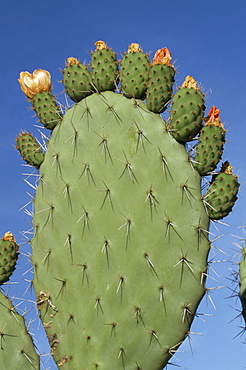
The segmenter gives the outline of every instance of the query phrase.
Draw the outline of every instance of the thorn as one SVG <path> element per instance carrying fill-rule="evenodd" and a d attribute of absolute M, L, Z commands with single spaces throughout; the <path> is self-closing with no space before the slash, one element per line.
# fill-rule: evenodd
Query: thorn
<path fill-rule="evenodd" d="M 109 267 L 109 261 L 108 248 L 110 248 L 109 242 L 105 237 L 105 239 L 102 250 L 101 249 L 101 253 L 105 253 L 107 261 L 108 269 Z"/>
<path fill-rule="evenodd" d="M 130 229 L 131 223 L 132 221 L 123 215 L 123 217 L 127 220 L 123 225 L 118 228 L 118 230 L 123 229 L 121 228 L 126 227 L 126 249 L 127 249 L 129 241 L 130 241 Z"/>
<path fill-rule="evenodd" d="M 139 307 L 135 307 L 135 312 L 133 318 L 136 318 L 137 322 L 137 324 L 139 324 L 140 320 L 145 328 L 145 324 L 141 314 L 141 311 Z"/>
<path fill-rule="evenodd" d="M 149 260 L 149 255 L 146 253 L 144 253 L 144 258 L 146 259 L 148 266 L 149 266 L 152 273 L 153 274 L 159 279 L 158 275 L 155 270 L 154 265 L 150 259 Z"/>
<path fill-rule="evenodd" d="M 99 310 L 103 313 L 104 313 L 101 305 L 101 300 L 98 296 L 96 299 L 96 304 L 95 302 L 94 309 L 98 310 L 97 311 L 97 315 L 98 317 Z"/>

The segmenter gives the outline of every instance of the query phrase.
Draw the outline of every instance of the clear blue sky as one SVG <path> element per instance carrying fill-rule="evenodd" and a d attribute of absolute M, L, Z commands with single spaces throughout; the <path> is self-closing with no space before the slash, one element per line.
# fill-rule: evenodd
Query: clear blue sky
<path fill-rule="evenodd" d="M 62 91 L 60 68 L 64 68 L 65 58 L 73 56 L 83 61 L 89 62 L 89 51 L 94 48 L 94 42 L 101 39 L 117 52 L 124 52 L 132 41 L 140 43 L 145 52 L 154 51 L 165 46 L 170 49 L 178 71 L 175 84 L 180 85 L 187 74 L 191 75 L 202 84 L 206 97 L 208 108 L 216 104 L 221 110 L 221 118 L 227 129 L 227 140 L 223 160 L 229 159 L 234 168 L 234 173 L 239 174 L 241 183 L 240 198 L 232 214 L 224 220 L 231 227 L 219 225 L 219 233 L 213 226 L 210 230 L 217 235 L 226 234 L 214 244 L 230 256 L 224 255 L 214 248 L 215 256 L 211 255 L 214 260 L 228 260 L 236 255 L 236 247 L 233 243 L 238 241 L 232 234 L 243 238 L 242 226 L 246 224 L 246 165 L 245 156 L 246 118 L 245 112 L 246 100 L 246 51 L 245 47 L 246 31 L 246 0 L 206 0 L 141 1 L 137 0 L 111 1 L 54 0 L 30 1 L 10 0 L 1 4 L 0 22 L 1 78 L 0 102 L 1 106 L 0 169 L 1 176 L 0 187 L 1 212 L 0 217 L 0 235 L 11 229 L 19 243 L 24 242 L 20 231 L 29 229 L 31 219 L 22 211 L 18 211 L 29 199 L 26 194 L 30 188 L 24 183 L 22 173 L 26 171 L 17 152 L 14 148 L 16 135 L 22 130 L 28 130 L 36 135 L 35 120 L 17 82 L 20 71 L 32 71 L 38 67 L 51 71 L 53 83 L 53 92 L 57 94 Z M 240 330 L 242 322 L 238 319 L 228 324 L 238 313 L 234 309 L 240 309 L 239 303 L 234 299 L 226 299 L 232 292 L 227 288 L 210 291 L 217 310 L 205 298 L 198 311 L 213 315 L 205 317 L 206 323 L 197 318 L 191 330 L 204 335 L 191 335 L 193 355 L 187 341 L 180 349 L 181 353 L 176 354 L 179 360 L 173 362 L 190 370 L 209 370 L 227 369 L 240 370 L 246 367 L 245 344 L 241 344 L 246 337 L 232 339 Z M 211 274 L 217 281 L 208 278 L 209 287 L 230 286 L 231 269 L 237 270 L 237 266 L 228 262 L 214 263 L 213 267 L 219 276 Z M 29 267 L 22 255 L 14 281 L 19 278 L 30 279 L 30 275 L 21 276 Z M 11 285 L 11 294 L 19 297 L 26 288 L 27 284 L 22 283 L 18 285 Z M 24 254 L 30 252 L 27 244 L 21 247 Z M 41 335 L 37 334 L 37 340 L 42 343 Z"/>

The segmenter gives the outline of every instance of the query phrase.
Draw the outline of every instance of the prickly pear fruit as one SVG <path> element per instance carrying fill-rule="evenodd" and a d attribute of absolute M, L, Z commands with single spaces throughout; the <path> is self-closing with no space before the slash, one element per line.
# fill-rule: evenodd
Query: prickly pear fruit
<path fill-rule="evenodd" d="M 149 78 L 149 72 L 150 68 L 149 59 L 148 55 L 144 54 L 138 43 L 131 43 L 128 49 L 128 53 L 124 55 L 120 65 L 120 71 L 121 89 L 124 95 L 129 98 L 144 99 L 146 94 L 147 86 L 147 82 Z"/>
<path fill-rule="evenodd" d="M 14 272 L 19 252 L 18 251 L 19 248 L 15 241 L 14 237 L 13 236 L 10 232 L 6 232 L 3 237 L 0 241 L 0 285 L 8 281 L 13 272 Z"/>
<path fill-rule="evenodd" d="M 87 67 L 81 63 L 75 58 L 71 57 L 67 59 L 67 64 L 64 70 L 62 71 L 63 75 L 63 82 L 66 92 L 73 101 L 78 102 L 93 92 L 90 73 Z"/>
<path fill-rule="evenodd" d="M 51 80 L 49 72 L 44 70 L 38 69 L 31 74 L 28 72 L 21 72 L 19 80 L 18 80 L 23 91 L 26 96 L 31 102 L 39 120 L 43 124 L 45 128 L 52 130 L 61 120 L 61 115 L 60 110 L 56 102 L 55 97 L 51 93 Z"/>
<path fill-rule="evenodd" d="M 37 168 L 39 168 L 42 163 L 44 159 L 44 154 L 42 150 L 35 137 L 29 133 L 24 132 L 17 137 L 16 142 L 16 147 L 19 151 L 22 157 L 27 163 L 28 164 Z"/>
<path fill-rule="evenodd" d="M 209 188 L 203 198 L 206 205 L 208 214 L 211 219 L 221 219 L 227 216 L 231 212 L 237 198 L 237 194 L 239 189 L 238 177 L 232 174 L 232 167 L 227 160 L 223 164 L 220 172 L 212 177 L 212 181 Z"/>
<path fill-rule="evenodd" d="M 192 140 L 199 132 L 202 127 L 203 118 L 205 109 L 204 102 L 204 95 L 197 86 L 197 83 L 192 76 L 187 76 L 184 82 L 174 96 L 170 113 L 170 117 L 169 130 L 175 139 L 181 142 L 186 142 Z"/>
<path fill-rule="evenodd" d="M 210 173 L 214 170 L 221 159 L 225 140 L 225 130 L 219 116 L 220 110 L 213 106 L 210 111 L 208 115 L 206 123 L 199 133 L 199 141 L 195 148 L 196 150 L 196 154 L 194 158 L 194 168 L 199 172 L 202 177 Z"/>
<path fill-rule="evenodd" d="M 155 113 L 162 113 L 166 109 L 168 104 L 172 97 L 173 86 L 175 73 L 175 70 L 173 66 L 170 62 L 172 58 L 170 53 L 167 48 L 163 48 L 158 50 L 155 54 L 152 64 L 150 67 L 149 79 L 148 84 L 146 102 L 147 108 L 151 111 Z"/>
<path fill-rule="evenodd" d="M 116 54 L 112 50 L 108 49 L 108 47 L 104 41 L 98 41 L 94 44 L 96 45 L 96 49 L 91 55 L 91 64 L 92 72 L 91 77 L 93 86 L 95 87 L 96 91 L 100 92 L 108 90 L 113 91 L 115 90 L 118 82 L 118 64 Z"/>

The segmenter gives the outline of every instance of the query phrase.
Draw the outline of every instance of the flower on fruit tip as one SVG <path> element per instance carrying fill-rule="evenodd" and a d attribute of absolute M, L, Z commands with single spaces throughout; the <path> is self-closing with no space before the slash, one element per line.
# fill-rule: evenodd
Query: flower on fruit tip
<path fill-rule="evenodd" d="M 108 50 L 108 48 L 107 44 L 103 41 L 100 40 L 98 41 L 94 44 L 96 47 L 96 51 L 99 50 Z"/>
<path fill-rule="evenodd" d="M 7 240 L 11 242 L 15 242 L 15 240 L 13 234 L 9 231 L 5 233 L 2 239 L 3 240 Z"/>
<path fill-rule="evenodd" d="M 153 61 L 153 65 L 159 64 L 172 65 L 170 62 L 172 58 L 169 49 L 166 47 L 163 48 L 158 50 L 157 50 L 154 56 Z"/>
<path fill-rule="evenodd" d="M 216 126 L 220 127 L 224 129 L 223 123 L 221 122 L 220 115 L 220 109 L 218 109 L 215 105 L 214 107 L 213 105 L 208 114 L 208 117 L 205 119 L 206 123 L 205 125 Z"/>
<path fill-rule="evenodd" d="M 40 69 L 36 69 L 31 75 L 29 72 L 22 72 L 20 73 L 20 77 L 18 80 L 20 84 L 20 86 L 25 95 L 30 99 L 31 99 L 38 93 L 44 91 L 50 92 L 51 90 L 51 77 L 49 72 L 45 70 Z"/>
<path fill-rule="evenodd" d="M 129 53 L 142 52 L 142 50 L 139 44 L 137 43 L 131 43 L 128 48 L 128 55 Z"/>

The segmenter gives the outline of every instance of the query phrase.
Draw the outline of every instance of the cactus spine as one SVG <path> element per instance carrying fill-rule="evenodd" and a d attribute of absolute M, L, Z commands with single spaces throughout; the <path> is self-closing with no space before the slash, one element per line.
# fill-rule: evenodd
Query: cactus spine
<path fill-rule="evenodd" d="M 206 291 L 205 283 L 210 245 L 207 235 L 210 220 L 225 217 L 231 210 L 237 196 L 238 182 L 229 167 L 213 178 L 210 188 L 204 196 L 201 192 L 201 170 L 195 169 L 183 143 L 191 140 L 201 131 L 205 109 L 203 93 L 199 90 L 194 79 L 189 76 L 173 98 L 169 121 L 165 121 L 158 113 L 163 111 L 171 98 L 175 71 L 170 62 L 170 53 L 167 48 L 159 49 L 151 65 L 148 55 L 144 54 L 138 44 L 132 43 L 120 63 L 119 72 L 115 53 L 101 41 L 96 44 L 97 50 L 92 54 L 91 71 L 72 57 L 63 73 L 63 82 L 67 93 L 75 103 L 63 116 L 57 115 L 56 124 L 48 126 L 38 96 L 50 94 L 50 81 L 45 85 L 35 74 L 20 76 L 21 88 L 33 104 L 41 121 L 52 133 L 44 159 L 31 135 L 21 134 L 17 140 L 17 147 L 25 161 L 40 170 L 40 181 L 35 194 L 33 223 L 34 235 L 32 241 L 33 252 L 32 259 L 35 269 L 33 284 L 36 292 L 37 304 L 50 343 L 51 351 L 58 366 L 67 369 L 162 369 L 186 337 L 195 316 L 198 305 Z M 119 75 L 121 94 L 117 89 Z M 41 158 L 35 162 L 37 151 Z M 195 162 L 202 162 L 199 156 Z"/>

